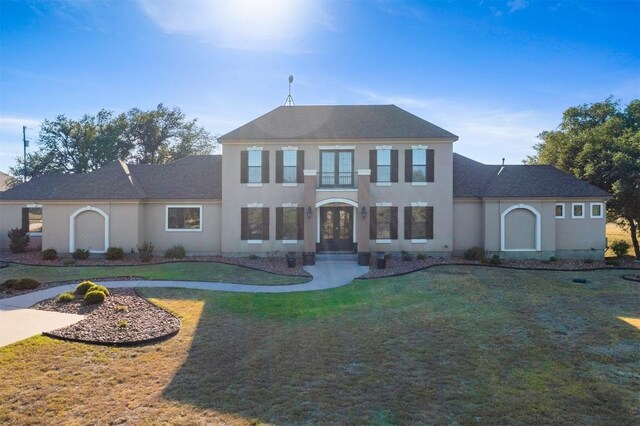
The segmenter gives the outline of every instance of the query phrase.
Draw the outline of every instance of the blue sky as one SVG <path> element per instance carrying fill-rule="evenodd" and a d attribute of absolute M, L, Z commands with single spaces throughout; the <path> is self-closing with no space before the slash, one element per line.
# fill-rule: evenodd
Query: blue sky
<path fill-rule="evenodd" d="M 499 163 L 502 157 L 515 164 L 532 152 L 539 132 L 556 128 L 566 107 L 603 100 L 610 95 L 624 103 L 640 97 L 640 0 L 628 1 L 397 1 L 237 0 L 233 2 L 196 0 L 85 1 L 79 0 L 37 2 L 0 0 L 0 170 L 6 170 L 22 152 L 22 125 L 28 125 L 27 134 L 33 150 L 41 121 L 63 114 L 76 119 L 104 108 L 121 113 L 133 107 L 152 109 L 159 103 L 179 107 L 213 134 L 223 134 L 285 103 L 290 73 L 295 76 L 292 92 L 296 104 L 395 104 L 460 136 L 453 150 L 485 163 Z"/>

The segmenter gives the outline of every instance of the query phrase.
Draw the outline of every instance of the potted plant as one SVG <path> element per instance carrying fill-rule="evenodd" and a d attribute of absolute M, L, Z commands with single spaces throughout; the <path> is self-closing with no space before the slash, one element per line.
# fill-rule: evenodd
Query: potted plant
<path fill-rule="evenodd" d="M 296 265 L 296 253 L 294 252 L 288 252 L 286 255 L 287 267 L 290 268 L 294 268 Z"/>
<path fill-rule="evenodd" d="M 377 270 L 378 269 L 385 269 L 386 267 L 386 260 L 385 253 L 383 252 L 377 252 L 376 263 Z"/>
<path fill-rule="evenodd" d="M 305 252 L 303 255 L 303 264 L 306 265 L 315 265 L 315 252 Z"/>
<path fill-rule="evenodd" d="M 369 252 L 358 252 L 358 265 L 363 266 L 368 266 L 370 265 L 371 253 Z"/>

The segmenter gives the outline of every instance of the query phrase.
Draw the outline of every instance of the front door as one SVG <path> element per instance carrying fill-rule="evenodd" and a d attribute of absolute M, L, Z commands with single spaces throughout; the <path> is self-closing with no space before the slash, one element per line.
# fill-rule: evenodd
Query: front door
<path fill-rule="evenodd" d="M 333 252 L 344 251 L 353 252 L 353 207 L 348 207 L 320 207 L 320 251 L 331 251 Z"/>

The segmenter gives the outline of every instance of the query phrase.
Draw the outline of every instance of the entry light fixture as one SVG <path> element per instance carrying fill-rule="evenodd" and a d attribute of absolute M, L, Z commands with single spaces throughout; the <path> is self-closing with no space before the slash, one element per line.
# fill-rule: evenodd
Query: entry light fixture
<path fill-rule="evenodd" d="M 311 219 L 312 215 L 312 209 L 309 205 L 307 208 L 307 210 L 306 214 L 308 219 Z"/>
<path fill-rule="evenodd" d="M 363 206 L 361 212 L 362 218 L 366 220 L 367 212 L 366 206 Z"/>

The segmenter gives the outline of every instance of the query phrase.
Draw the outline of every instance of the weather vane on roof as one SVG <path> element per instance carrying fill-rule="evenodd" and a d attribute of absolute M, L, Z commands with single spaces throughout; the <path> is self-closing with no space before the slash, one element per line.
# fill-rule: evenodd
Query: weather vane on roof
<path fill-rule="evenodd" d="M 291 92 L 291 85 L 293 81 L 294 78 L 293 75 L 290 75 L 288 79 L 289 83 L 289 93 L 284 105 L 287 106 L 295 106 L 295 103 L 292 97 Z"/>

